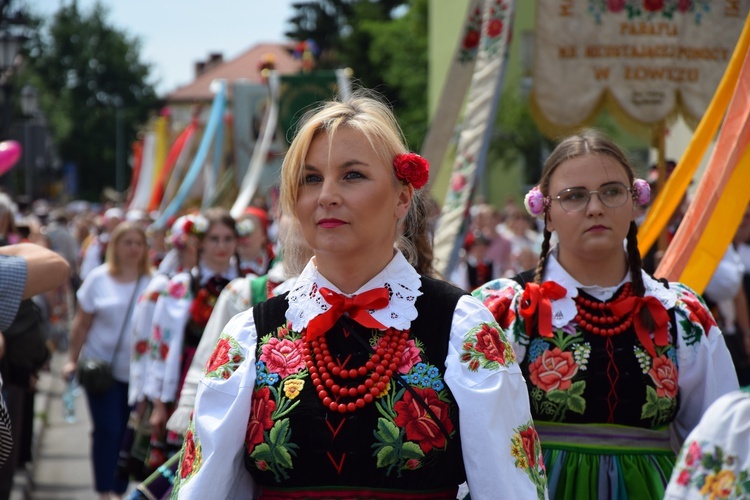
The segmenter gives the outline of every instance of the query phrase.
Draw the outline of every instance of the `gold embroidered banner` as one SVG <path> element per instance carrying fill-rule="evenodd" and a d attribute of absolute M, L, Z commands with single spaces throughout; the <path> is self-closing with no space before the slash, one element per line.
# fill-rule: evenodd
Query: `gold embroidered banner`
<path fill-rule="evenodd" d="M 565 133 L 590 122 L 606 104 L 620 121 L 646 125 L 654 124 L 681 112 L 688 123 L 696 124 L 705 111 L 725 70 L 750 9 L 750 0 L 537 0 L 534 77 L 531 105 L 540 127 L 550 135 Z"/>

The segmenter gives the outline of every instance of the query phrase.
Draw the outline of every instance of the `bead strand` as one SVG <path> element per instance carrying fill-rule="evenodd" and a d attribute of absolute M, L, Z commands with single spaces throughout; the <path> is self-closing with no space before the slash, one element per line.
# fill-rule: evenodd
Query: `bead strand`
<path fill-rule="evenodd" d="M 391 329 L 385 332 L 378 342 L 368 361 L 359 367 L 346 369 L 334 361 L 324 336 L 310 342 L 303 350 L 305 362 L 310 373 L 312 382 L 320 399 L 327 408 L 340 413 L 353 412 L 371 402 L 386 389 L 391 378 L 400 365 L 402 356 L 405 350 L 409 331 L 396 331 Z M 367 377 L 362 383 L 355 385 L 344 385 L 345 380 Z M 356 398 L 348 403 L 339 403 L 339 398 Z"/>

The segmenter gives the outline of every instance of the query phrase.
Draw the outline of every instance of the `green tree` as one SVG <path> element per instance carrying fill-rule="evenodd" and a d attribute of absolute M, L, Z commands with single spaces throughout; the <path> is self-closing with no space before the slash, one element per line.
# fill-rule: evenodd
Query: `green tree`
<path fill-rule="evenodd" d="M 49 23 L 43 23 L 42 27 L 26 44 L 26 66 L 18 78 L 35 86 L 39 92 L 41 109 L 46 115 L 59 154 L 64 162 L 74 162 L 78 168 L 80 197 L 96 199 L 104 186 L 115 186 L 117 164 L 123 165 L 128 154 L 127 147 L 136 138 L 137 128 L 145 122 L 158 103 L 154 88 L 148 81 L 151 68 L 140 60 L 140 40 L 116 28 L 107 19 L 108 11 L 99 1 L 88 12 L 82 12 L 74 1 L 61 7 Z"/>
<path fill-rule="evenodd" d="M 427 98 L 425 90 L 427 85 L 427 0 L 320 0 L 294 3 L 295 13 L 289 21 L 292 27 L 285 35 L 297 41 L 312 39 L 320 49 L 320 68 L 348 67 L 353 70 L 355 80 L 360 86 L 378 91 L 392 104 L 411 148 L 418 151 L 427 129 Z"/>

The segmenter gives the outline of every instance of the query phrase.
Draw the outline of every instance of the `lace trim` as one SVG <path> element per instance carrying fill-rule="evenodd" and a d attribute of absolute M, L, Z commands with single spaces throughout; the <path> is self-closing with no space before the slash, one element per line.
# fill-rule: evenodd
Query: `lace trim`
<path fill-rule="evenodd" d="M 383 286 L 389 290 L 389 305 L 382 310 L 369 311 L 374 318 L 387 327 L 402 330 L 408 329 L 412 321 L 417 318 L 416 299 L 422 294 L 420 277 L 399 251 L 383 270 L 355 293 L 360 293 Z M 321 287 L 329 288 L 341 293 L 339 289 L 318 272 L 312 260 L 311 260 L 297 279 L 287 298 L 289 305 L 285 318 L 290 321 L 294 330 L 299 331 L 306 327 L 310 320 L 328 310 L 330 306 L 324 299 L 319 291 Z"/>

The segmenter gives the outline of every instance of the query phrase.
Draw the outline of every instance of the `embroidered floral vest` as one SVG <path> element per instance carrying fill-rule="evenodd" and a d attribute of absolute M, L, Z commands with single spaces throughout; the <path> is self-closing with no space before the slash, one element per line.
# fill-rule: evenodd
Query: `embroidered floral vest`
<path fill-rule="evenodd" d="M 591 333 L 573 322 L 562 328 L 553 328 L 553 337 L 543 337 L 535 329 L 530 338 L 526 336 L 524 319 L 517 315 L 511 327 L 515 337 L 528 348 L 520 365 L 529 390 L 533 420 L 581 424 L 586 423 L 606 423 L 648 428 L 662 427 L 673 421 L 679 407 L 678 394 L 678 372 L 675 340 L 677 332 L 674 310 L 669 310 L 669 340 L 667 346 L 655 346 L 655 356 L 650 355 L 640 342 L 632 325 L 619 334 L 608 336 Z M 595 298 L 579 290 L 583 297 L 599 303 Z"/>
<path fill-rule="evenodd" d="M 257 483 L 265 488 L 315 489 L 320 488 L 418 491 L 437 491 L 456 488 L 465 478 L 459 431 L 458 408 L 444 380 L 445 366 L 453 313 L 457 303 L 464 292 L 443 282 L 423 277 L 421 290 L 425 293 L 417 299 L 416 306 L 419 315 L 412 326 L 398 371 L 412 390 L 408 391 L 392 379 L 381 395 L 353 412 L 334 412 L 325 407 L 315 390 L 304 359 L 302 333 L 292 331 L 285 325 L 286 295 L 276 297 L 253 308 L 257 332 L 257 376 L 245 445 L 245 465 Z M 364 341 L 373 344 L 380 332 L 362 327 L 344 317 L 325 336 L 333 359 L 344 368 L 359 367 L 369 358 L 369 351 L 347 330 L 355 328 Z M 425 409 L 429 407 L 442 424 L 443 431 Z M 415 395 L 423 400 L 423 404 L 416 402 Z"/>

